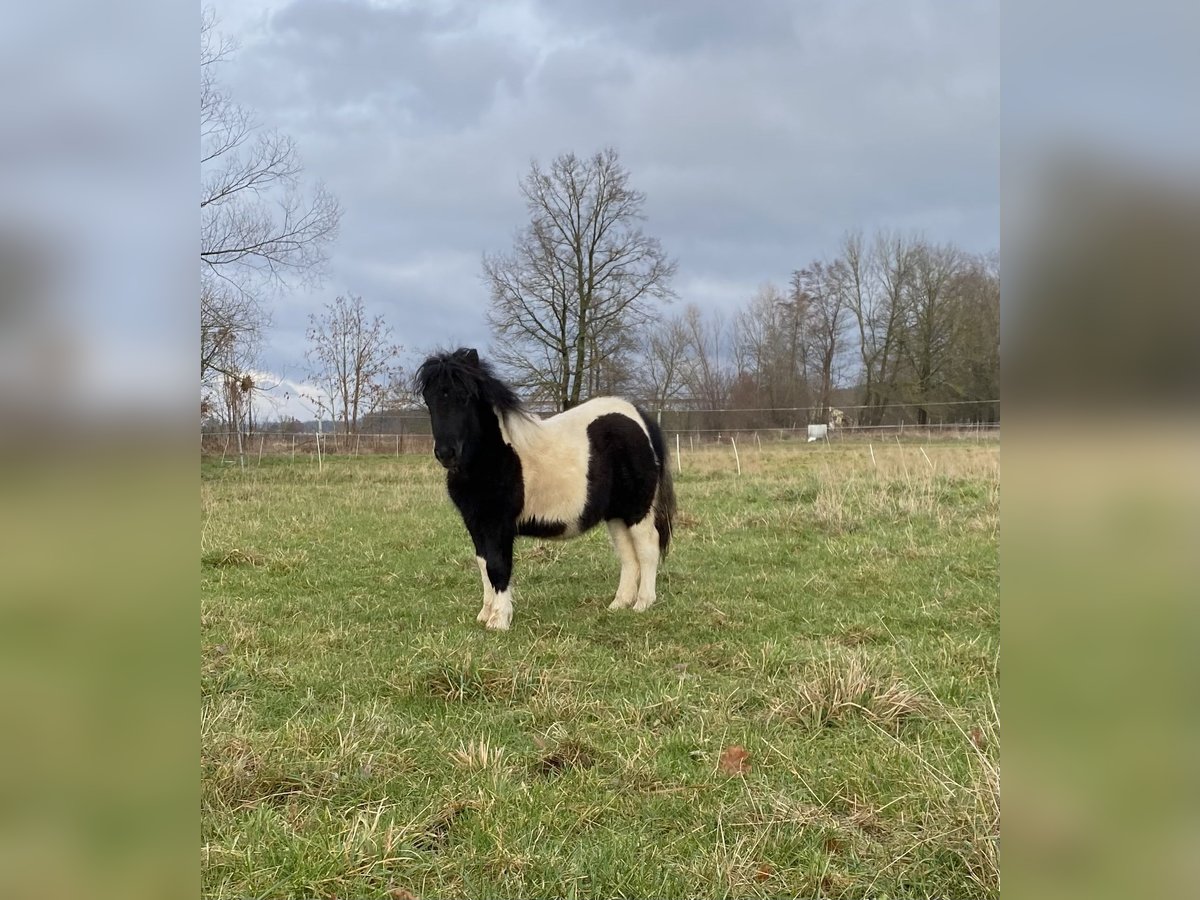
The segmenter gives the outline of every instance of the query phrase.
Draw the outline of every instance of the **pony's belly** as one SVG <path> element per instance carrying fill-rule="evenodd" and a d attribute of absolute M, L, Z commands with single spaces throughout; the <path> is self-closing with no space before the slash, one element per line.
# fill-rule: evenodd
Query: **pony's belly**
<path fill-rule="evenodd" d="M 575 528 L 586 504 L 588 493 L 588 448 L 585 440 L 572 446 L 557 448 L 557 452 L 538 457 L 531 453 L 521 455 L 524 494 L 522 511 L 518 521 L 560 523 L 567 529 Z"/>

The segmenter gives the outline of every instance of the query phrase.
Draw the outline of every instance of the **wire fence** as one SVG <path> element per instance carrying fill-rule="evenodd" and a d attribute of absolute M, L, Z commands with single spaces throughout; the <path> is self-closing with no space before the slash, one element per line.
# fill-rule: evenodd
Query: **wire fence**
<path fill-rule="evenodd" d="M 259 465 L 264 459 L 319 462 L 325 456 L 400 456 L 410 454 L 432 455 L 433 437 L 427 431 L 419 432 L 373 433 L 256 431 L 247 433 L 212 431 L 201 434 L 201 454 L 203 458 L 244 465 Z M 809 426 L 745 428 L 670 428 L 668 422 L 663 422 L 664 435 L 671 450 L 681 454 L 685 448 L 691 452 L 721 444 L 746 447 L 785 443 L 826 445 L 880 440 L 974 442 L 994 442 L 1000 440 L 999 422 L 946 422 L 917 425 L 901 421 L 895 424 L 827 426 L 822 434 L 810 432 Z"/>

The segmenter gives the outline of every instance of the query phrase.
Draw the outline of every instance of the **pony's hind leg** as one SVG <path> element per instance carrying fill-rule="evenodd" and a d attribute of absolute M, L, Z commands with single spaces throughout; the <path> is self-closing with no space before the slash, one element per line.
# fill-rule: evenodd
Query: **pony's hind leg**
<path fill-rule="evenodd" d="M 484 595 L 483 606 L 477 617 L 477 621 L 481 623 L 487 623 L 492 614 L 495 596 L 495 593 L 487 573 L 486 560 L 481 556 L 477 556 L 476 560 L 480 570 L 483 586 Z"/>
<path fill-rule="evenodd" d="M 635 611 L 646 611 L 656 600 L 656 579 L 659 556 L 658 534 L 655 526 L 652 512 L 629 529 L 635 551 L 640 574 L 636 601 L 631 608 Z"/>
<path fill-rule="evenodd" d="M 639 564 L 633 538 L 628 527 L 620 520 L 608 520 L 607 525 L 613 546 L 621 565 L 620 579 L 615 598 L 609 606 L 611 611 L 630 607 L 636 600 L 639 572 Z"/>

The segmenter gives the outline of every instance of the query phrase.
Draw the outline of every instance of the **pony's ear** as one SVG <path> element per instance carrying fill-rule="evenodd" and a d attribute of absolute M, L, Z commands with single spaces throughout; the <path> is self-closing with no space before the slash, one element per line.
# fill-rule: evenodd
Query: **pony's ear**
<path fill-rule="evenodd" d="M 477 365 L 479 362 L 479 356 L 477 351 L 474 347 L 460 351 L 462 357 L 467 363 Z"/>

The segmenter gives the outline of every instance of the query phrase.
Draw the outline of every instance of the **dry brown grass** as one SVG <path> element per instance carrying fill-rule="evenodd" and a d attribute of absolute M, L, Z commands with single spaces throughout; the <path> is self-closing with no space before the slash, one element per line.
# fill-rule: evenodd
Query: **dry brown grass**
<path fill-rule="evenodd" d="M 456 764 L 465 769 L 497 773 L 504 770 L 505 748 L 491 746 L 486 739 L 481 738 L 462 745 L 456 750 L 451 752 L 451 758 Z"/>
<path fill-rule="evenodd" d="M 842 657 L 835 657 L 815 665 L 797 687 L 795 696 L 775 705 L 773 713 L 799 722 L 808 727 L 817 728 L 842 725 L 855 718 L 862 718 L 891 730 L 909 717 L 927 712 L 929 705 L 927 699 L 858 653 Z"/>

